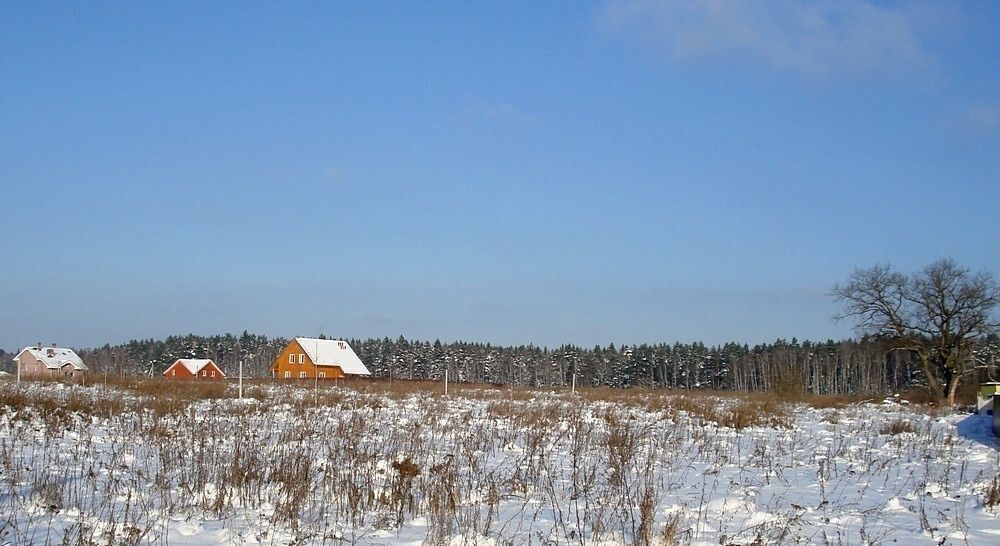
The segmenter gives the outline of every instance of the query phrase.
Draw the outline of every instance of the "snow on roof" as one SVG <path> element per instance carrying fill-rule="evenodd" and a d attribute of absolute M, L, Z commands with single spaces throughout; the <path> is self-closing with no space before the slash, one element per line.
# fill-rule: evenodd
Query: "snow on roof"
<path fill-rule="evenodd" d="M 21 355 L 27 352 L 40 361 L 49 369 L 59 369 L 67 365 L 71 365 L 77 370 L 88 370 L 88 368 L 77 354 L 70 349 L 57 347 L 26 347 L 13 359 L 19 363 Z"/>
<path fill-rule="evenodd" d="M 346 341 L 297 337 L 295 339 L 308 355 L 316 366 L 337 366 L 347 375 L 372 375 Z"/>
<path fill-rule="evenodd" d="M 213 362 L 209 359 L 178 359 L 171 367 L 179 363 L 185 367 L 193 375 L 197 375 L 204 367 Z"/>

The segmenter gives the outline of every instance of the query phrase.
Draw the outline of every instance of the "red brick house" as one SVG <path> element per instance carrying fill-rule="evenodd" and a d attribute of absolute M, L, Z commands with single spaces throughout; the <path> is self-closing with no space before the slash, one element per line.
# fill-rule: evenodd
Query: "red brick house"
<path fill-rule="evenodd" d="M 13 359 L 17 366 L 22 377 L 33 377 L 74 378 L 82 378 L 88 369 L 79 356 L 71 349 L 56 347 L 42 347 L 40 345 L 36 347 L 25 347 Z"/>
<path fill-rule="evenodd" d="M 211 380 L 218 380 L 225 379 L 225 375 L 217 365 L 211 359 L 178 359 L 162 373 L 166 379 L 188 379 Z"/>

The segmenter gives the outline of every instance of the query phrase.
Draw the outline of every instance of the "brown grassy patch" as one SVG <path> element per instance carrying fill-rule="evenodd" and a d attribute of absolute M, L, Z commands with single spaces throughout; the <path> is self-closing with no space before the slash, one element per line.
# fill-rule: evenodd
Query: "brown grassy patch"
<path fill-rule="evenodd" d="M 899 394 L 899 399 L 916 405 L 929 406 L 935 406 L 938 402 L 928 390 L 921 388 L 913 388 Z"/>
<path fill-rule="evenodd" d="M 718 396 L 714 391 L 696 391 L 670 395 L 661 395 L 646 401 L 646 407 L 667 413 L 682 412 L 696 419 L 739 430 L 752 427 L 765 427 L 790 428 L 791 422 L 788 404 L 772 393 L 732 393 L 728 396 Z"/>
<path fill-rule="evenodd" d="M 801 402 L 815 409 L 835 409 L 853 405 L 857 405 L 867 401 L 872 401 L 873 397 L 860 395 L 824 395 L 804 394 L 797 399 L 789 401 Z"/>
<path fill-rule="evenodd" d="M 174 380 L 149 379 L 136 382 L 133 389 L 137 393 L 158 398 L 169 398 L 185 400 L 196 400 L 228 398 L 232 396 L 229 392 L 228 383 L 224 381 Z"/>
<path fill-rule="evenodd" d="M 886 424 L 881 428 L 880 432 L 885 435 L 896 435 L 904 433 L 915 433 L 916 431 L 915 427 L 910 422 L 900 419 L 895 420 Z"/>
<path fill-rule="evenodd" d="M 26 392 L 16 388 L 11 389 L 0 389 L 0 406 L 15 411 L 24 418 L 29 418 L 34 415 L 40 417 L 52 430 L 62 430 L 70 428 L 76 416 L 89 417 L 93 416 L 106 417 L 123 413 L 129 406 L 128 401 L 120 397 L 93 396 L 93 392 L 88 389 L 78 389 L 68 392 Z"/>
<path fill-rule="evenodd" d="M 791 419 L 785 405 L 770 398 L 764 398 L 760 400 L 744 401 L 728 411 L 724 410 L 719 412 L 717 422 L 720 426 L 724 426 L 738 430 L 754 427 L 791 428 Z"/>
<path fill-rule="evenodd" d="M 395 379 L 390 383 L 387 379 L 353 378 L 348 380 L 342 380 L 338 386 L 366 393 L 384 395 L 398 400 L 416 394 L 444 395 L 444 383 L 440 380 L 435 381 L 427 380 L 403 380 Z M 532 399 L 541 394 L 553 392 L 551 390 L 537 389 L 529 387 L 481 383 L 449 382 L 448 395 L 473 399 L 490 400 L 510 399 L 523 401 Z"/>
<path fill-rule="evenodd" d="M 528 429 L 530 430 L 549 431 L 561 417 L 560 408 L 553 404 L 542 404 L 524 405 L 512 404 L 507 401 L 497 401 L 489 404 L 486 409 L 487 416 L 511 421 L 516 428 L 520 430 Z"/>

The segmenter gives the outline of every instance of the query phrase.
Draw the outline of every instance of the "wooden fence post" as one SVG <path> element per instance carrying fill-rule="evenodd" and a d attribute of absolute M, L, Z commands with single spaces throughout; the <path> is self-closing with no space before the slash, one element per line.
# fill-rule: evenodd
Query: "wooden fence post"
<path fill-rule="evenodd" d="M 995 394 L 991 397 L 992 399 L 992 430 L 995 436 L 1000 436 L 1000 405 L 997 403 L 1000 402 L 1000 395 Z"/>

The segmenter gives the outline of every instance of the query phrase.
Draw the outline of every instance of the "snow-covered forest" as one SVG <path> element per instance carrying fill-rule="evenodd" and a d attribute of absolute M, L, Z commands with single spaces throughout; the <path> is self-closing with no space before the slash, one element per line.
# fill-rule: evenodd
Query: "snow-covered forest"
<path fill-rule="evenodd" d="M 578 384 L 588 386 L 705 389 L 745 391 L 802 392 L 821 394 L 886 394 L 919 387 L 923 379 L 917 364 L 905 354 L 893 352 L 876 340 L 811 342 L 792 339 L 754 346 L 732 342 L 717 347 L 698 343 L 650 344 L 585 348 L 567 345 L 553 349 L 531 346 L 508 347 L 468 342 L 417 341 L 400 338 L 348 340 L 375 378 L 440 380 L 447 369 L 453 381 L 544 387 L 569 386 L 575 372 Z M 176 358 L 211 358 L 225 370 L 235 370 L 238 359 L 243 358 L 247 375 L 268 378 L 271 361 L 288 340 L 244 333 L 240 335 L 172 336 L 162 340 L 135 340 L 122 344 L 78 351 L 95 374 L 157 377 Z M 979 361 L 993 365 L 1000 354 L 1000 342 L 993 337 L 981 346 Z M 967 383 L 967 395 L 977 382 L 975 377 Z M 11 369 L 10 354 L 1 355 Z M 988 370 L 978 372 L 984 378 Z"/>

